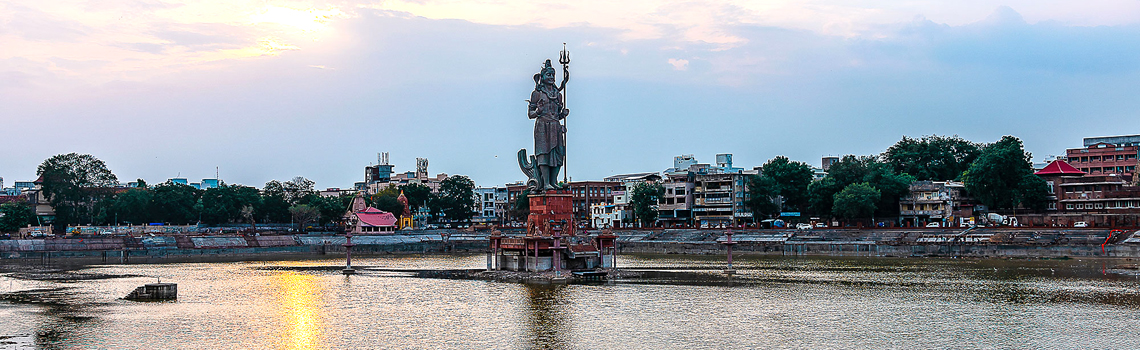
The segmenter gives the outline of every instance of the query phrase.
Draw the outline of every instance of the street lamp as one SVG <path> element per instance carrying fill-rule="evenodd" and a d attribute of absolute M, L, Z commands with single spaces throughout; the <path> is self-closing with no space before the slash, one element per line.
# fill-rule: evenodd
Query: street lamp
<path fill-rule="evenodd" d="M 352 247 L 356 245 L 351 242 L 352 233 L 355 229 L 359 220 L 355 215 L 351 215 L 347 221 L 348 227 L 346 227 L 346 241 L 343 245 L 346 249 L 346 267 L 342 271 L 343 274 L 348 275 L 355 274 L 356 271 L 352 268 L 351 261 L 351 255 Z"/>

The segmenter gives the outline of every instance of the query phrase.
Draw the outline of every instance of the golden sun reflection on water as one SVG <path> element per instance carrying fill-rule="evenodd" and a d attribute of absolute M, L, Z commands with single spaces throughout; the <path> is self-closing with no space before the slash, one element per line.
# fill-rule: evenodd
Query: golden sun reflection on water
<path fill-rule="evenodd" d="M 322 336 L 322 328 L 323 324 L 319 311 L 323 303 L 320 295 L 321 289 L 315 276 L 289 272 L 272 276 L 274 289 L 278 297 L 279 312 L 279 322 L 281 326 L 281 338 L 277 348 L 291 350 L 298 350 L 319 349 Z"/>

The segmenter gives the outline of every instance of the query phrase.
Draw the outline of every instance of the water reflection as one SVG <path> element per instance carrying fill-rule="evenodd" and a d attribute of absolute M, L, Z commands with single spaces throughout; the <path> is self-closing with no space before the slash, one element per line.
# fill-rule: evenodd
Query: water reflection
<path fill-rule="evenodd" d="M 567 336 L 571 331 L 569 317 L 567 310 L 567 285 L 562 285 L 525 284 L 527 296 L 527 337 L 530 343 L 524 348 L 533 349 L 565 349 L 570 347 Z"/>
<path fill-rule="evenodd" d="M 282 326 L 283 335 L 278 348 L 292 350 L 303 350 L 318 349 L 322 335 L 322 322 L 319 311 L 321 308 L 320 287 L 316 276 L 300 274 L 290 272 L 273 276 L 273 284 L 279 298 L 280 312 L 279 321 Z"/>

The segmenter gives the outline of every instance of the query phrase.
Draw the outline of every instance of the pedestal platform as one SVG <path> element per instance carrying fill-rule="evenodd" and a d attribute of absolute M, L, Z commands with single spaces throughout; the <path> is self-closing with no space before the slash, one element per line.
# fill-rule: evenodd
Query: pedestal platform
<path fill-rule="evenodd" d="M 490 237 L 491 250 L 487 269 L 500 269 L 537 272 L 546 271 L 555 271 L 556 276 L 567 270 L 590 270 L 601 267 L 605 268 L 612 267 L 614 249 L 614 236 L 608 234 L 592 237 L 578 232 L 574 220 L 573 195 L 568 191 L 546 191 L 548 192 L 528 196 L 530 211 L 527 221 L 527 230 L 525 236 L 508 237 L 494 234 Z M 611 255 L 607 257 L 602 256 L 608 251 Z"/>

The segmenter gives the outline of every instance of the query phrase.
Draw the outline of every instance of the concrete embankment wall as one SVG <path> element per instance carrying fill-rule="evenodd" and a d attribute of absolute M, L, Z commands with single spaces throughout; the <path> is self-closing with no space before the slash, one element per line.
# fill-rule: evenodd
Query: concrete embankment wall
<path fill-rule="evenodd" d="M 1024 257 L 1117 257 L 1140 258 L 1140 245 L 1106 245 L 1103 253 L 1100 245 L 1075 245 L 1039 246 L 988 244 L 961 244 L 957 245 L 941 244 L 898 245 L 876 244 L 868 242 L 824 242 L 766 243 L 745 242 L 734 245 L 734 254 L 750 255 L 754 254 L 794 256 L 801 255 L 907 257 L 913 256 L 948 257 L 988 257 L 1001 258 Z M 619 252 L 624 253 L 716 255 L 726 254 L 726 248 L 721 244 L 713 242 L 692 243 L 672 242 L 624 242 L 619 245 Z"/>
<path fill-rule="evenodd" d="M 21 260 L 41 262 L 60 262 L 64 260 L 87 263 L 148 263 L 190 261 L 224 261 L 302 258 L 319 258 L 325 256 L 343 256 L 346 250 L 344 246 L 346 239 L 342 236 L 286 235 L 282 236 L 191 236 L 97 237 L 18 240 L 0 240 L 0 260 Z M 486 239 L 467 236 L 444 237 L 438 234 L 422 234 L 418 235 L 359 236 L 353 238 L 353 253 L 362 256 L 382 254 L 486 251 L 488 244 Z"/>

